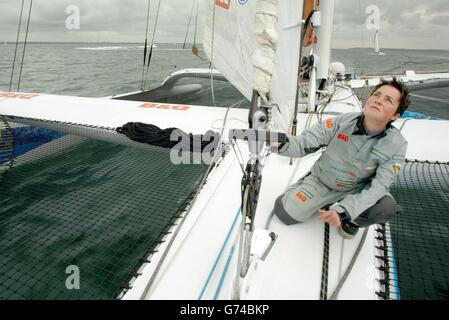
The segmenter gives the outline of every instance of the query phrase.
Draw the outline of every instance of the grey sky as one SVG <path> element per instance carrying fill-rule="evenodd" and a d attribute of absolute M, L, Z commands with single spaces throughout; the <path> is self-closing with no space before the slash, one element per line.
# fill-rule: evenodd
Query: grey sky
<path fill-rule="evenodd" d="M 334 24 L 334 47 L 341 48 L 372 46 L 374 31 L 365 29 L 365 21 L 368 16 L 364 11 L 369 4 L 378 6 L 381 14 L 380 23 L 381 48 L 449 49 L 449 0 L 398 0 L 394 1 L 384 0 L 337 0 Z M 28 41 L 35 41 L 140 42 L 144 41 L 146 20 L 147 0 L 34 0 Z M 183 42 L 192 6 L 193 0 L 162 0 L 155 42 Z M 21 0 L 0 0 L 0 41 L 15 41 L 21 4 Z M 66 30 L 66 21 L 68 15 L 65 9 L 70 5 L 76 5 L 80 10 L 80 30 Z M 150 27 L 154 22 L 158 0 L 152 0 Z M 24 13 L 28 12 L 29 0 L 25 0 Z M 197 34 L 200 41 L 202 32 L 201 27 Z M 190 41 L 193 36 L 193 24 L 191 25 Z"/>

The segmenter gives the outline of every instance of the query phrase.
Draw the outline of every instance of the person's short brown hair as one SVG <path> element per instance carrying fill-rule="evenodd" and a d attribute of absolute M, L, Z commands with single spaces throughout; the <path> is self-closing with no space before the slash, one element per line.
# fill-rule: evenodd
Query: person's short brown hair
<path fill-rule="evenodd" d="M 381 87 L 387 85 L 391 86 L 395 88 L 400 92 L 401 96 L 400 100 L 399 101 L 399 105 L 397 111 L 400 115 L 402 115 L 411 103 L 409 97 L 409 91 L 407 87 L 403 82 L 399 81 L 395 78 L 392 79 L 394 80 L 382 80 L 374 89 L 371 93 L 370 96 L 377 90 Z"/>

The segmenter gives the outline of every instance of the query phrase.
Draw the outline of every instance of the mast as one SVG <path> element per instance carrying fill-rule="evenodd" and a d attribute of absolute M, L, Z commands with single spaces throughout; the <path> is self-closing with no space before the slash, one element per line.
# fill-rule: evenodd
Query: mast
<path fill-rule="evenodd" d="M 317 66 L 317 80 L 327 80 L 329 73 L 329 67 L 331 54 L 332 38 L 334 7 L 335 0 L 324 0 L 320 1 L 317 1 L 317 10 L 321 15 L 321 25 L 319 25 L 317 29 L 316 38 L 314 46 L 314 54 L 318 57 Z"/>
<path fill-rule="evenodd" d="M 324 86 L 325 82 L 328 78 L 332 43 L 332 31 L 334 11 L 335 4 L 335 0 L 316 0 L 315 11 L 311 19 L 311 23 L 314 30 L 313 44 L 308 58 L 306 62 L 309 66 L 309 78 L 308 111 L 316 111 L 317 90 L 322 90 Z"/>

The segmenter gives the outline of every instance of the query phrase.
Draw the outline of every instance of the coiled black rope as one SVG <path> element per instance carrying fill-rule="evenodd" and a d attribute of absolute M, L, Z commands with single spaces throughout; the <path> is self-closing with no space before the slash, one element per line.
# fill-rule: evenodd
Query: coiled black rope
<path fill-rule="evenodd" d="M 324 234 L 324 246 L 323 255 L 322 274 L 321 281 L 320 296 L 320 300 L 327 300 L 328 288 L 328 282 L 329 260 L 329 224 L 325 223 Z"/>
<path fill-rule="evenodd" d="M 206 147 L 208 147 L 208 151 L 214 151 L 218 145 L 220 138 L 220 134 L 209 129 L 204 135 L 201 134 L 195 135 L 185 132 L 180 129 L 172 127 L 170 128 L 162 129 L 154 125 L 138 122 L 130 122 L 116 129 L 117 132 L 125 135 L 134 141 L 165 148 L 174 148 L 180 150 L 194 152 L 194 151 L 203 152 Z"/>

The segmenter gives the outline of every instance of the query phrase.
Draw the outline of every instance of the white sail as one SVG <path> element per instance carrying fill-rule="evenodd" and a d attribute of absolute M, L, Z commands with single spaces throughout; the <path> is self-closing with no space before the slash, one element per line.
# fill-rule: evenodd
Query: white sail
<path fill-rule="evenodd" d="M 246 0 L 206 0 L 205 27 L 203 42 L 204 49 L 212 63 L 247 99 L 251 99 L 253 89 L 257 89 L 262 97 L 268 96 L 271 102 L 280 108 L 273 108 L 273 119 L 275 124 L 279 129 L 287 131 L 293 115 L 296 90 L 301 27 L 302 1 L 292 0 Z M 260 40 L 261 34 L 265 36 L 266 44 L 271 43 L 271 48 L 264 46 Z M 263 83 L 268 83 L 268 89 L 263 91 Z M 262 81 L 258 74 L 266 77 Z M 264 51 L 266 55 L 259 53 Z"/>
<path fill-rule="evenodd" d="M 275 63 L 272 81 L 272 102 L 278 105 L 280 112 L 280 117 L 278 117 L 278 109 L 274 107 L 272 112 L 274 122 L 279 125 L 279 129 L 287 131 L 291 124 L 295 108 L 295 99 L 297 88 L 297 80 L 299 60 L 300 42 L 300 38 L 302 26 L 301 21 L 302 21 L 303 1 L 291 0 L 283 0 L 278 2 L 279 9 L 278 26 L 278 40 Z"/>
<path fill-rule="evenodd" d="M 379 30 L 376 30 L 376 32 L 374 38 L 374 49 L 375 53 L 379 53 L 380 49 L 379 44 Z"/>
<path fill-rule="evenodd" d="M 252 89 L 251 90 L 252 70 L 251 56 L 254 49 L 255 43 L 253 34 L 254 26 L 254 18 L 256 1 L 249 1 L 242 5 L 238 1 L 226 0 L 205 0 L 205 28 L 203 36 L 203 45 L 205 52 L 214 65 L 247 99 L 251 99 Z"/>

